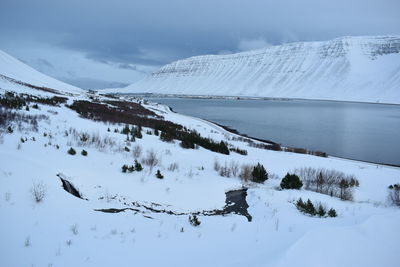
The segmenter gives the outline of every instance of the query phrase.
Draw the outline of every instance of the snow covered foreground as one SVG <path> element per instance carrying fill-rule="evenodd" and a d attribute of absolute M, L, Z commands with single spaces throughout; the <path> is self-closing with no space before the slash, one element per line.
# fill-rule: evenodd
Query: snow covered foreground
<path fill-rule="evenodd" d="M 257 50 L 225 55 L 208 55 L 192 57 L 174 62 L 164 66 L 147 77 L 125 88 L 107 90 L 108 92 L 129 93 L 143 93 L 212 96 L 269 97 L 278 98 L 292 98 L 349 101 L 391 103 L 400 104 L 400 36 L 376 36 L 344 37 L 322 42 L 303 42 L 272 46 Z"/>
<path fill-rule="evenodd" d="M 45 114 L 48 118 L 39 121 L 37 133 L 26 124 L 12 124 L 15 132 L 9 133 L 2 128 L 0 150 L 0 252 L 0 266 L 238 266 L 398 266 L 400 209 L 387 205 L 387 186 L 400 181 L 400 169 L 334 158 L 327 158 L 254 148 L 241 141 L 231 140 L 234 135 L 208 122 L 171 112 L 167 107 L 153 103 L 143 105 L 169 120 L 197 130 L 203 136 L 225 141 L 248 151 L 248 156 L 236 154 L 224 155 L 204 149 L 182 149 L 178 142 L 171 143 L 161 142 L 158 136 L 146 134 L 147 129 L 143 127 L 143 138 L 127 144 L 126 136 L 113 131 L 124 127 L 81 118 L 75 111 L 63 106 L 51 106 L 39 104 L 39 109 L 19 110 L 20 114 Z M 361 183 L 355 190 L 354 201 L 342 201 L 336 198 L 304 190 L 276 190 L 285 173 L 301 167 L 331 168 L 355 175 Z M 102 213 L 96 209 L 133 207 L 128 203 L 136 202 L 173 211 L 186 213 L 222 208 L 225 204 L 225 191 L 243 187 L 248 187 L 247 201 L 252 219 L 251 223 L 243 216 L 232 214 L 224 216 L 199 216 L 202 225 L 195 227 L 188 222 L 188 215 L 172 215 L 144 210 L 140 212 L 129 210 L 118 213 Z M 216 158 L 221 164 L 233 162 L 255 164 L 260 161 L 267 169 L 271 177 L 264 184 L 244 183 L 237 177 L 220 177 L 213 167 Z M 337 210 L 338 218 L 310 217 L 299 212 L 292 203 L 300 197 L 322 203 Z M 133 164 L 133 151 L 136 146 L 142 147 L 142 153 L 137 158 L 141 161 L 148 151 L 154 150 L 161 160 L 151 171 L 145 164 L 143 172 L 121 173 L 122 164 Z M 76 134 L 82 132 L 108 140 L 108 145 L 101 147 L 80 142 Z M 84 199 L 77 198 L 63 190 L 59 176 L 63 177 L 79 189 Z M 31 189 L 38 184 L 45 188 L 45 198 L 36 204 Z M 18 89 L 30 94 L 48 96 L 52 94 L 18 85 Z M 105 97 L 81 94 L 69 97 L 69 105 L 73 100 Z M 66 150 L 73 146 L 78 154 L 70 156 Z M 161 180 L 154 176 L 158 168 L 165 177 Z M 167 170 L 174 162 L 179 166 L 176 170 Z M 82 148 L 89 152 L 87 156 L 80 155 Z M 2 86 L 1 94 L 7 90 Z M 125 151 L 125 145 L 131 150 Z"/>

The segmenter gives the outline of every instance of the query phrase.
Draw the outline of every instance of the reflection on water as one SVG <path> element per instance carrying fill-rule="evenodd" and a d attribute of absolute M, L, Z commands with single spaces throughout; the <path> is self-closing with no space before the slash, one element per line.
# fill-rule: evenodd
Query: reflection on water
<path fill-rule="evenodd" d="M 312 150 L 318 150 L 326 152 L 330 155 L 368 161 L 400 165 L 400 106 L 343 102 L 296 100 L 285 101 L 277 100 L 237 100 L 203 99 L 153 98 L 149 100 L 169 105 L 177 112 L 198 117 L 231 127 L 242 133 L 255 137 L 270 140 L 288 146 L 302 147 Z"/>

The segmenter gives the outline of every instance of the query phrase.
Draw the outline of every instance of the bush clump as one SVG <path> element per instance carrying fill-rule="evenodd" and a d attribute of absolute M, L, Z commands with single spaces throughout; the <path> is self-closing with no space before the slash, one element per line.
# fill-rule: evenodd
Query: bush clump
<path fill-rule="evenodd" d="M 230 148 L 229 150 L 233 152 L 237 153 L 241 155 L 246 155 L 248 154 L 247 150 L 238 148 L 238 147 L 234 148 Z"/>
<path fill-rule="evenodd" d="M 125 173 L 129 172 L 130 173 L 136 171 L 142 171 L 143 169 L 142 165 L 136 160 L 135 159 L 134 165 L 127 166 L 129 165 L 125 164 L 121 167 L 122 172 Z"/>
<path fill-rule="evenodd" d="M 252 174 L 252 181 L 254 182 L 261 183 L 265 182 L 268 178 L 268 174 L 264 167 L 264 166 L 259 163 L 257 165 L 253 167 Z"/>
<path fill-rule="evenodd" d="M 77 154 L 76 153 L 76 150 L 71 147 L 68 151 L 68 154 L 73 155 Z"/>
<path fill-rule="evenodd" d="M 165 177 L 161 174 L 160 170 L 157 170 L 156 175 L 155 175 L 158 179 L 162 179 Z"/>
<path fill-rule="evenodd" d="M 331 217 L 337 217 L 337 214 L 335 209 L 331 208 L 328 212 L 328 216 Z"/>
<path fill-rule="evenodd" d="M 134 162 L 134 166 L 135 170 L 140 172 L 141 170 L 142 172 L 143 168 L 141 164 L 135 159 Z"/>
<path fill-rule="evenodd" d="M 126 173 L 128 171 L 129 167 L 128 165 L 124 164 L 121 168 L 123 173 Z"/>
<path fill-rule="evenodd" d="M 201 222 L 196 215 L 190 215 L 189 218 L 189 222 L 191 225 L 196 227 L 200 225 L 201 223 Z"/>
<path fill-rule="evenodd" d="M 390 204 L 398 206 L 400 206 L 400 184 L 393 184 L 395 185 L 390 185 L 388 188 L 388 199 L 390 203 Z"/>
<path fill-rule="evenodd" d="M 295 174 L 291 174 L 287 173 L 285 177 L 282 180 L 280 184 L 281 188 L 284 189 L 300 189 L 303 185 L 303 184 L 299 177 Z"/>
<path fill-rule="evenodd" d="M 337 215 L 336 210 L 332 208 L 327 212 L 329 213 L 326 212 L 326 208 L 320 203 L 316 205 L 315 206 L 309 198 L 305 203 L 300 197 L 299 200 L 295 204 L 297 209 L 302 212 L 308 214 L 312 216 L 325 217 L 327 217 L 326 214 L 330 217 L 336 217 Z"/>

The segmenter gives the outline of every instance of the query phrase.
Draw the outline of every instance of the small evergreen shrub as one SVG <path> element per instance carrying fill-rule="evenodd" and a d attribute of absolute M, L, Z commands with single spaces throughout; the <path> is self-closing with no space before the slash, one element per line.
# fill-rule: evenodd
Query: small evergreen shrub
<path fill-rule="evenodd" d="M 253 167 L 252 176 L 252 181 L 254 182 L 261 183 L 265 182 L 268 178 L 268 174 L 265 169 L 264 166 L 259 163 L 257 165 Z"/>
<path fill-rule="evenodd" d="M 134 137 L 137 138 L 141 139 L 142 138 L 141 127 L 142 126 L 138 126 L 134 128 L 132 132 L 134 133 Z"/>
<path fill-rule="evenodd" d="M 75 149 L 72 148 L 72 147 L 68 150 L 68 154 L 73 155 L 77 154 L 76 153 Z"/>
<path fill-rule="evenodd" d="M 9 127 L 7 129 L 8 133 L 13 133 L 13 130 L 11 126 L 7 126 Z"/>
<path fill-rule="evenodd" d="M 191 225 L 196 227 L 200 225 L 201 223 L 197 216 L 195 215 L 192 216 L 191 214 L 189 217 L 189 221 Z"/>
<path fill-rule="evenodd" d="M 328 212 L 328 216 L 331 217 L 337 217 L 337 214 L 335 209 L 331 208 Z"/>
<path fill-rule="evenodd" d="M 319 205 L 317 213 L 319 217 L 324 217 L 326 214 L 326 212 L 323 206 L 321 205 Z"/>
<path fill-rule="evenodd" d="M 126 173 L 129 167 L 127 166 L 129 165 L 124 164 L 121 168 L 123 173 Z"/>
<path fill-rule="evenodd" d="M 82 157 L 83 156 L 87 156 L 88 154 L 88 152 L 87 151 L 83 149 L 81 152 Z"/>
<path fill-rule="evenodd" d="M 309 198 L 305 204 L 305 212 L 313 216 L 316 215 L 316 210 L 313 204 Z"/>
<path fill-rule="evenodd" d="M 127 135 L 130 133 L 130 129 L 128 125 L 124 125 L 126 126 L 121 130 L 121 132 L 119 133 Z"/>
<path fill-rule="evenodd" d="M 298 210 L 302 212 L 305 212 L 306 208 L 305 210 L 305 204 L 302 199 L 303 198 L 299 198 L 299 200 L 295 203 L 297 204 L 295 204 Z"/>
<path fill-rule="evenodd" d="M 160 170 L 157 170 L 156 175 L 156 176 L 158 179 L 162 179 L 165 177 L 161 174 Z"/>
<path fill-rule="evenodd" d="M 300 179 L 297 175 L 287 173 L 285 177 L 282 180 L 280 184 L 281 188 L 284 189 L 300 189 L 303 185 L 302 181 Z"/>
<path fill-rule="evenodd" d="M 141 164 L 135 159 L 134 163 L 134 167 L 136 171 L 140 171 L 139 172 L 143 170 L 143 168 Z"/>
<path fill-rule="evenodd" d="M 330 208 L 327 214 L 326 210 L 323 205 L 319 203 L 316 209 L 314 204 L 312 203 L 310 199 L 308 199 L 305 203 L 300 197 L 295 204 L 296 208 L 303 213 L 304 213 L 308 214 L 312 216 L 327 217 L 326 214 L 330 217 L 336 217 L 337 215 L 335 210 L 336 209 Z"/>
<path fill-rule="evenodd" d="M 134 165 L 129 166 L 126 164 L 124 164 L 121 168 L 122 172 L 124 173 L 128 172 L 130 173 L 135 171 L 136 170 Z"/>

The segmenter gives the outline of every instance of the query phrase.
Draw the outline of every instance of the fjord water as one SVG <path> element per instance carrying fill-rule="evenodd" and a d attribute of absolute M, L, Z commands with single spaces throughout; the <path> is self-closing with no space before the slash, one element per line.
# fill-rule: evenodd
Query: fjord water
<path fill-rule="evenodd" d="M 201 118 L 236 129 L 241 133 L 253 137 L 270 140 L 285 146 L 291 146 L 323 151 L 332 156 L 389 164 L 400 165 L 400 105 L 391 105 L 345 102 L 301 100 L 237 100 L 215 99 L 165 98 L 151 98 L 152 101 L 168 105 L 176 112 Z"/>

